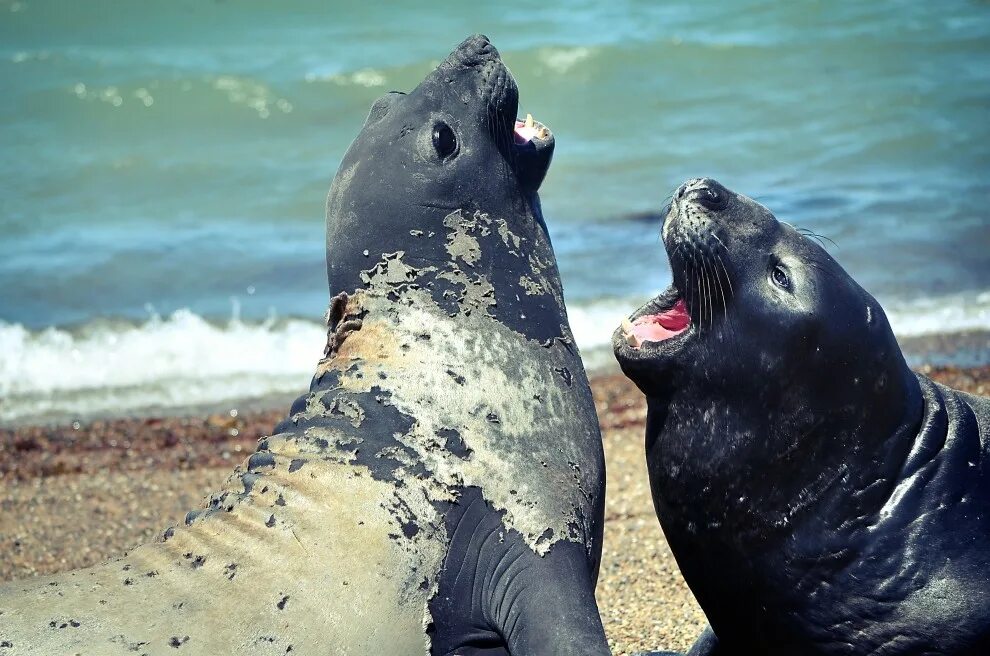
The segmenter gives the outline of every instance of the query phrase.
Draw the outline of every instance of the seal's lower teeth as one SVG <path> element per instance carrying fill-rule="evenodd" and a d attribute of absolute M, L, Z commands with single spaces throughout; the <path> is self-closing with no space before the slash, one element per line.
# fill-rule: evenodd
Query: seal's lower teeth
<path fill-rule="evenodd" d="M 526 117 L 525 123 L 525 127 L 529 128 L 533 128 L 534 126 L 534 120 L 532 114 L 528 113 Z"/>
<path fill-rule="evenodd" d="M 638 336 L 634 332 L 634 328 L 632 323 L 628 318 L 624 318 L 621 323 L 621 327 L 624 338 L 628 345 L 636 348 L 640 347 L 642 343 Z"/>

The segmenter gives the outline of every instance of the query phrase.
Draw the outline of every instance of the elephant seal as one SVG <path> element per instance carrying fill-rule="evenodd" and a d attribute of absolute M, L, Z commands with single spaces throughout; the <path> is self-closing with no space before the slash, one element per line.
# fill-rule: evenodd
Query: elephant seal
<path fill-rule="evenodd" d="M 4 586 L 0 592 L 0 654 L 100 653 L 197 654 L 609 654 L 594 595 L 603 529 L 604 475 L 602 443 L 590 389 L 568 325 L 558 272 L 536 193 L 554 150 L 553 135 L 537 121 L 517 121 L 518 87 L 487 38 L 474 36 L 461 43 L 412 93 L 389 93 L 374 103 L 364 127 L 342 160 L 327 201 L 327 265 L 331 293 L 326 350 L 307 393 L 205 507 L 156 541 L 104 566 Z"/>
<path fill-rule="evenodd" d="M 656 512 L 682 573 L 711 623 L 690 654 L 989 654 L 990 640 L 990 400 L 949 389 L 908 369 L 882 308 L 820 246 L 749 198 L 732 192 L 709 178 L 684 183 L 674 195 L 661 232 L 673 272 L 673 286 L 632 315 L 612 336 L 620 367 L 648 397 L 646 456 Z"/>

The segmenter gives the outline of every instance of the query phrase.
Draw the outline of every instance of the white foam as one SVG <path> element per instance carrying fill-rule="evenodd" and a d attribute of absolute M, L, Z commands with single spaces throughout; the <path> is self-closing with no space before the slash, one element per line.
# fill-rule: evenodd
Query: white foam
<path fill-rule="evenodd" d="M 8 422 L 28 418 L 127 414 L 138 410 L 209 405 L 253 397 L 304 391 L 325 343 L 325 331 L 319 323 L 299 320 L 267 321 L 250 325 L 234 318 L 222 325 L 212 324 L 188 310 L 179 310 L 165 320 L 154 316 L 141 325 L 94 323 L 74 333 L 54 327 L 32 333 L 19 324 L 0 323 L 0 421 Z"/>
<path fill-rule="evenodd" d="M 304 392 L 325 344 L 325 329 L 319 322 L 294 319 L 247 323 L 235 317 L 221 324 L 213 323 L 188 310 L 180 310 L 165 319 L 154 315 L 140 324 L 95 322 L 73 332 L 55 327 L 33 332 L 18 324 L 0 322 L 0 422 L 142 413 L 150 411 L 210 406 L 273 395 L 292 395 Z M 980 330 L 990 332 L 990 290 L 884 303 L 895 333 L 901 337 Z M 610 337 L 622 318 L 646 301 L 645 297 L 572 303 L 568 310 L 570 323 L 587 368 L 592 371 L 614 367 Z"/>
<path fill-rule="evenodd" d="M 938 297 L 922 297 L 905 301 L 885 303 L 884 308 L 893 330 L 897 336 L 904 337 L 978 330 L 990 330 L 990 290 L 985 291 L 960 293 Z"/>
<path fill-rule="evenodd" d="M 545 48 L 540 50 L 538 54 L 539 61 L 552 72 L 558 74 L 566 74 L 577 65 L 588 59 L 594 54 L 596 50 L 590 47 L 581 46 L 579 47 L 565 47 Z"/>

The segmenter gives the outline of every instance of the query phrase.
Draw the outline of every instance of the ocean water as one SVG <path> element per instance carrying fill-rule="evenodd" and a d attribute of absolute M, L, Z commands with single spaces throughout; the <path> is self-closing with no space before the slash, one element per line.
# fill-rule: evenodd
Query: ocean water
<path fill-rule="evenodd" d="M 976 1 L 916 2 L 567 2 L 551 0 L 532 7 L 451 3 L 261 2 L 0 0 L 0 381 L 0 423 L 179 409 L 303 391 L 324 343 L 321 319 L 326 302 L 323 201 L 337 164 L 375 97 L 391 89 L 409 89 L 469 32 L 490 35 L 520 84 L 521 106 L 554 129 L 558 148 L 541 196 L 562 273 L 571 321 L 583 354 L 593 368 L 609 362 L 608 337 L 622 316 L 671 280 L 658 236 L 662 200 L 684 179 L 706 174 L 767 204 L 780 218 L 831 237 L 830 251 L 884 306 L 897 333 L 910 344 L 927 335 L 968 335 L 965 353 L 929 353 L 925 357 L 965 363 L 990 362 L 990 4 Z"/>

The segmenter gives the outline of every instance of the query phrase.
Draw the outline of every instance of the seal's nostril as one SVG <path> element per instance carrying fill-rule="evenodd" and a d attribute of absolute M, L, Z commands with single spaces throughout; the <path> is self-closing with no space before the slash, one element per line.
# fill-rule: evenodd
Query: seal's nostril
<path fill-rule="evenodd" d="M 485 62 L 499 59 L 499 54 L 497 50 L 491 43 L 487 36 L 480 34 L 476 34 L 464 40 L 456 49 L 457 57 L 463 64 L 470 66 L 476 66 Z"/>
<path fill-rule="evenodd" d="M 691 190 L 691 199 L 709 210 L 719 210 L 725 208 L 728 202 L 728 195 L 723 187 L 713 180 L 708 179 L 704 179 L 699 181 Z"/>
<path fill-rule="evenodd" d="M 679 186 L 675 193 L 675 195 L 678 200 L 683 198 L 685 196 L 687 188 L 687 184 L 686 183 Z"/>

